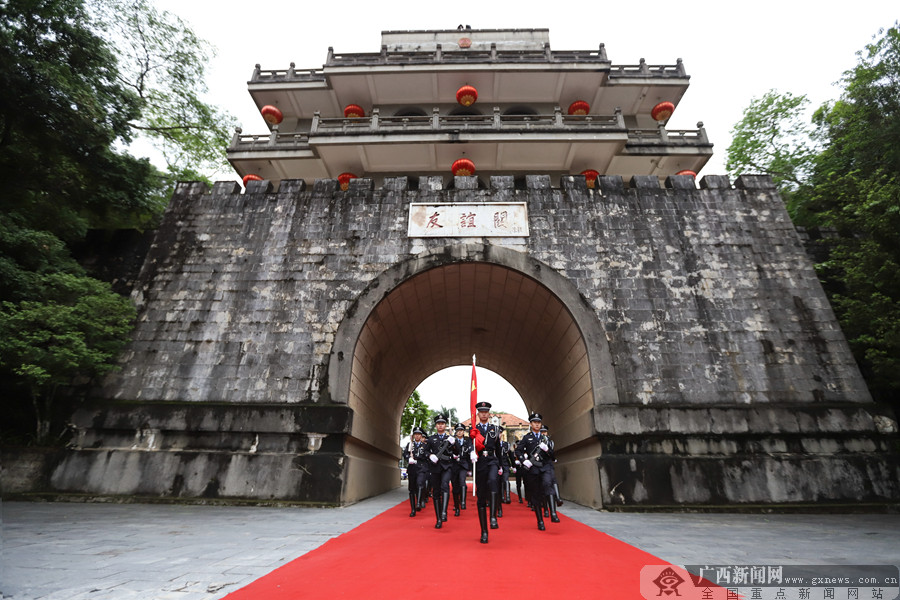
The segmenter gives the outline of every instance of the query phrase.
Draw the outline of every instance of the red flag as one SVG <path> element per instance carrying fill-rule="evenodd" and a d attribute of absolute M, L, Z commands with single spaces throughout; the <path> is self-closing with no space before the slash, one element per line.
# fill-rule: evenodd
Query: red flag
<path fill-rule="evenodd" d="M 473 360 L 471 381 L 470 404 L 471 422 L 471 426 L 474 427 L 475 423 L 477 396 L 476 370 L 475 367 L 475 355 L 473 355 Z"/>

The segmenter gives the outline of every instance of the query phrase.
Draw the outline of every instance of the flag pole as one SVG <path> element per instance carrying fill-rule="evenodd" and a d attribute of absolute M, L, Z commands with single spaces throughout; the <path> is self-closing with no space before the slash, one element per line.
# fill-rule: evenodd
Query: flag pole
<path fill-rule="evenodd" d="M 475 428 L 475 420 L 477 396 L 476 367 L 475 369 L 476 359 L 476 355 L 473 353 L 472 362 L 472 371 L 470 391 L 470 428 Z M 473 497 L 476 497 L 476 483 L 477 455 L 476 459 L 473 463 Z M 473 451 L 475 450 L 473 441 Z"/>

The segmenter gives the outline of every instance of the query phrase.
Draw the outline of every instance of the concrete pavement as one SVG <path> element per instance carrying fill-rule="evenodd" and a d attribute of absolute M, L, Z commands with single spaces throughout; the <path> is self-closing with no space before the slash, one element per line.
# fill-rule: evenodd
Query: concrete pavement
<path fill-rule="evenodd" d="M 15 600 L 216 600 L 407 499 L 406 490 L 401 488 L 345 508 L 286 508 L 129 504 L 93 504 L 2 502 L 2 563 L 0 567 L 0 594 Z M 863 515 L 679 514 L 605 513 L 566 502 L 560 512 L 675 564 L 900 564 L 900 515 Z"/>

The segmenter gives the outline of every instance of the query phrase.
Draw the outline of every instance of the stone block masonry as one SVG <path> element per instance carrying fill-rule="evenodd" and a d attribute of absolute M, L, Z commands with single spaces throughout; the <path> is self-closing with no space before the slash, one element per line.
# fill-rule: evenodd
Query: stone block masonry
<path fill-rule="evenodd" d="M 78 412 L 79 444 L 54 470 L 51 488 L 85 493 L 296 500 L 337 504 L 345 500 L 347 443 L 354 417 L 343 392 L 329 388 L 328 371 L 338 328 L 356 312 L 358 298 L 394 265 L 459 240 L 407 238 L 409 203 L 526 202 L 531 234 L 526 238 L 480 238 L 474 242 L 520 252 L 569 281 L 605 336 L 614 378 L 614 399 L 594 397 L 590 432 L 560 450 L 561 487 L 576 486 L 565 456 L 598 472 L 600 487 L 577 498 L 594 506 L 896 500 L 899 468 L 889 435 L 878 432 L 873 419 L 878 415 L 797 234 L 773 185 L 764 177 L 705 177 L 697 190 L 691 177 L 672 176 L 662 188 L 655 177 L 635 177 L 627 187 L 619 177 L 599 177 L 596 190 L 585 187 L 584 177 L 563 178 L 560 188 L 551 188 L 549 177 L 529 174 L 522 185 L 511 177 L 493 177 L 485 187 L 472 178 L 456 178 L 449 190 L 438 177 L 390 178 L 377 190 L 368 179 L 351 180 L 349 191 L 341 192 L 333 180 L 319 180 L 308 190 L 303 181 L 251 182 L 243 194 L 236 183 L 179 184 L 132 293 L 139 310 L 138 324 L 119 371 L 107 379 L 90 407 Z M 582 449 L 590 442 L 602 449 L 585 458 Z M 385 449 L 368 448 L 387 461 Z"/>

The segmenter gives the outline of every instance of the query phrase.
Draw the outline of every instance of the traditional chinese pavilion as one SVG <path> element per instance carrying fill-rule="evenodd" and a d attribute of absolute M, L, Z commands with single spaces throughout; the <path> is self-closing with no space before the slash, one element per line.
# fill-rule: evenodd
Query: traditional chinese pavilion
<path fill-rule="evenodd" d="M 227 156 L 241 177 L 277 181 L 284 179 L 338 179 L 344 188 L 352 177 L 372 178 L 378 187 L 385 177 L 411 175 L 477 175 L 485 182 L 490 175 L 549 174 L 555 186 L 562 175 L 584 174 L 591 186 L 596 175 L 653 175 L 663 178 L 686 171 L 697 173 L 713 153 L 701 122 L 695 130 L 668 130 L 665 125 L 688 88 L 689 78 L 680 59 L 670 65 L 612 64 L 602 43 L 597 50 L 551 50 L 548 29 L 383 31 L 380 52 L 337 54 L 330 48 L 323 68 L 263 69 L 257 64 L 247 87 L 270 129 L 266 134 L 245 134 L 237 130 Z"/>

